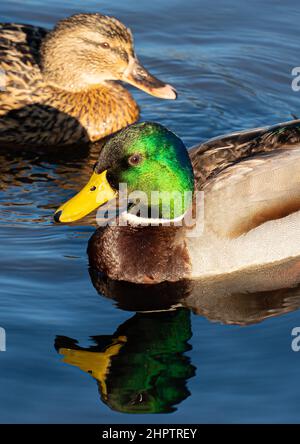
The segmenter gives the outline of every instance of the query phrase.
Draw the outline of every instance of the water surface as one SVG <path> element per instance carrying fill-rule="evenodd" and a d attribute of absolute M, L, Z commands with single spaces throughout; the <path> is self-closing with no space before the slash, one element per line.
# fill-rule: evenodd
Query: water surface
<path fill-rule="evenodd" d="M 200 292 L 185 285 L 170 286 L 165 284 L 146 296 L 138 287 L 100 281 L 97 276 L 89 274 L 86 252 L 87 242 L 95 228 L 87 223 L 59 226 L 53 225 L 51 215 L 54 209 L 84 183 L 97 156 L 95 147 L 91 152 L 81 151 L 62 152 L 58 155 L 1 152 L 0 233 L 1 240 L 0 275 L 0 324 L 7 332 L 7 351 L 0 354 L 0 422 L 86 422 L 110 423 L 153 422 L 171 423 L 198 422 L 299 422 L 299 386 L 300 354 L 291 351 L 291 329 L 300 324 L 300 297 L 298 289 L 245 293 L 223 294 L 219 289 L 230 288 L 230 282 L 208 284 L 200 299 L 194 296 Z M 0 6 L 2 21 L 15 21 L 50 27 L 60 18 L 79 11 L 98 12 L 115 15 L 133 30 L 137 53 L 147 68 L 160 78 L 174 85 L 180 94 L 176 102 L 158 100 L 131 88 L 142 110 L 142 119 L 159 121 L 177 133 L 188 146 L 223 133 L 289 120 L 299 114 L 300 95 L 291 89 L 291 69 L 299 64 L 299 39 L 300 5 L 296 0 L 281 1 L 195 0 L 132 1 L 70 1 L 9 0 Z M 136 310 L 164 309 L 180 305 L 179 310 L 135 314 Z M 103 371 L 109 366 L 109 376 L 103 381 Z"/>

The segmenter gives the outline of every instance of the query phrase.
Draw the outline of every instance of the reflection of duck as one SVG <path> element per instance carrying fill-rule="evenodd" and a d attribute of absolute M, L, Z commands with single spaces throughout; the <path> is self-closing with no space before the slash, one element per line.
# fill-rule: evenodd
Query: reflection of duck
<path fill-rule="evenodd" d="M 158 97 L 175 99 L 176 94 L 171 86 L 163 83 L 154 77 L 140 65 L 134 54 L 132 34 L 124 25 L 115 18 L 97 14 L 78 14 L 58 22 L 54 30 L 47 32 L 44 28 L 18 24 L 0 24 L 0 67 L 1 71 L 0 112 L 0 141 L 8 143 L 50 145 L 95 141 L 137 120 L 139 113 L 138 107 L 129 92 L 115 81 L 122 80 Z"/>
<path fill-rule="evenodd" d="M 284 314 L 300 308 L 300 259 L 294 259 L 273 267 L 265 267 L 251 270 L 247 272 L 238 272 L 216 278 L 210 278 L 199 281 L 194 280 L 190 281 L 185 280 L 173 283 L 165 282 L 154 285 L 133 283 L 121 281 L 113 281 L 92 269 L 90 271 L 91 280 L 98 293 L 115 300 L 119 308 L 124 310 L 135 311 L 167 310 L 173 307 L 185 307 L 190 309 L 195 313 L 211 320 L 227 324 L 247 325 L 260 322 L 266 319 Z"/>
<path fill-rule="evenodd" d="M 204 192 L 204 222 L 200 231 L 197 223 L 191 227 L 149 226 L 149 207 L 143 219 L 128 213 L 120 218 L 130 226 L 111 225 L 97 231 L 90 241 L 88 253 L 92 267 L 103 272 L 113 279 L 147 283 L 226 275 L 240 270 L 248 271 L 256 267 L 279 263 L 300 254 L 300 120 L 273 127 L 238 133 L 210 141 L 191 150 L 189 156 L 181 140 L 159 124 L 145 123 L 134 125 L 123 130 L 109 140 L 103 147 L 90 182 L 80 193 L 60 208 L 55 215 L 55 221 L 67 222 L 78 219 L 103 203 L 115 197 L 120 183 L 126 183 L 129 193 L 138 190 L 143 192 L 149 205 L 155 208 L 158 217 L 162 219 L 167 208 L 168 221 L 179 220 L 186 214 L 190 201 L 184 198 L 184 193 L 193 192 L 195 178 L 195 190 Z M 161 195 L 155 206 L 152 190 L 167 192 Z M 147 226 L 138 225 L 146 220 Z"/>
<path fill-rule="evenodd" d="M 64 337 L 57 337 L 55 345 L 59 353 L 64 356 L 63 361 L 75 366 L 92 375 L 97 381 L 102 400 L 113 409 L 121 412 L 132 413 L 167 413 L 175 410 L 174 406 L 184 400 L 189 394 L 186 384 L 186 380 L 194 375 L 194 369 L 189 360 L 184 354 L 190 348 L 187 342 L 191 336 L 190 321 L 190 314 L 188 310 L 180 309 L 176 311 L 159 313 L 137 314 L 120 326 L 113 336 L 98 336 L 92 337 L 96 344 L 88 349 L 77 346 L 77 341 Z"/>
<path fill-rule="evenodd" d="M 190 281 L 164 282 L 154 285 L 150 284 L 136 284 L 131 282 L 111 280 L 104 275 L 91 268 L 89 270 L 92 283 L 98 293 L 116 301 L 119 308 L 125 310 L 137 312 L 170 310 L 181 305 L 183 300 L 190 295 L 191 285 Z"/>

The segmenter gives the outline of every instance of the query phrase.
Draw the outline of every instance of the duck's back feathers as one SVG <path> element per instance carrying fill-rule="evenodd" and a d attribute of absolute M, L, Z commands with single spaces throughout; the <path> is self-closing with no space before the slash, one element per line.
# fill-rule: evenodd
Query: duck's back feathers
<path fill-rule="evenodd" d="M 205 202 L 205 217 L 207 227 L 222 237 L 237 237 L 270 220 L 277 220 L 300 210 L 300 146 L 291 150 L 281 150 L 258 155 L 228 167 L 206 183 L 203 187 Z"/>
<path fill-rule="evenodd" d="M 0 24 L 0 53 L 1 87 L 0 96 L 0 142 L 28 144 L 36 142 L 50 144 L 62 143 L 65 136 L 69 137 L 70 144 L 74 138 L 72 131 L 78 137 L 78 123 L 72 117 L 62 113 L 48 102 L 52 92 L 44 82 L 40 68 L 39 51 L 42 40 L 47 34 L 46 29 L 29 25 L 9 23 L 10 24 Z M 64 131 L 62 131 L 62 122 L 63 120 Z"/>
<path fill-rule="evenodd" d="M 286 150 L 300 147 L 300 120 L 294 120 L 290 122 L 285 122 L 274 126 L 258 128 L 233 133 L 223 136 L 214 138 L 194 147 L 189 151 L 193 166 L 196 186 L 200 190 L 211 179 L 215 177 L 226 168 L 237 163 L 264 153 L 275 152 L 279 150 Z"/>
<path fill-rule="evenodd" d="M 2 86 L 0 94 L 0 115 L 4 115 L 8 111 L 17 107 L 19 108 L 22 104 L 34 103 L 34 98 L 29 95 L 42 86 L 42 77 L 39 65 L 39 51 L 42 40 L 48 32 L 40 27 L 10 23 L 11 24 L 0 24 L 0 54 L 1 84 Z"/>

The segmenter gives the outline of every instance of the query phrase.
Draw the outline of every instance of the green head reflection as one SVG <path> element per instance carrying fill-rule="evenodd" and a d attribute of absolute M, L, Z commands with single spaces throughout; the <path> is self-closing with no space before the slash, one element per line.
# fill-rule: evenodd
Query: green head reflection
<path fill-rule="evenodd" d="M 187 343 L 191 336 L 190 315 L 189 310 L 180 309 L 175 311 L 156 313 L 138 313 L 121 325 L 113 336 L 93 336 L 95 345 L 87 349 L 79 347 L 76 341 L 62 337 L 56 338 L 56 347 L 66 363 L 77 366 L 94 377 L 97 381 L 101 398 L 109 407 L 120 412 L 129 413 L 167 413 L 176 410 L 175 406 L 190 395 L 186 385 L 187 380 L 195 374 L 195 369 L 190 360 L 184 353 L 191 348 Z"/>

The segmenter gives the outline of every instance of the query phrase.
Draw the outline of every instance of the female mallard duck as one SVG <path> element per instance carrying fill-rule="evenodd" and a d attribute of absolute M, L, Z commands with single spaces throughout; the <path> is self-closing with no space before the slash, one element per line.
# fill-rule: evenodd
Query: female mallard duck
<path fill-rule="evenodd" d="M 41 145 L 71 144 L 98 140 L 136 121 L 139 115 L 139 108 L 129 92 L 115 81 L 125 81 L 148 93 L 161 98 L 176 99 L 176 92 L 170 85 L 163 83 L 149 73 L 137 60 L 134 51 L 132 34 L 124 25 L 115 18 L 97 14 L 78 14 L 58 22 L 54 29 L 48 32 L 43 28 L 17 24 L 0 24 L 0 141 L 22 145 L 31 143 Z"/>
<path fill-rule="evenodd" d="M 182 141 L 167 129 L 156 123 L 135 124 L 121 131 L 107 141 L 102 150 L 90 181 L 80 193 L 58 209 L 54 216 L 56 221 L 67 222 L 76 220 L 118 195 L 119 184 L 126 184 L 129 194 L 140 189 L 145 195 L 133 208 L 143 209 L 143 205 L 154 206 L 158 218 L 152 219 L 149 207 L 140 217 L 132 214 L 132 209 L 122 212 L 118 219 L 119 223 L 110 224 L 97 230 L 90 240 L 88 251 L 91 266 L 113 279 L 144 283 L 151 283 L 217 276 L 283 262 L 300 255 L 300 120 L 271 127 L 236 133 L 213 139 L 192 149 L 188 153 Z M 183 198 L 194 192 L 193 205 L 198 217 L 187 223 L 186 214 L 191 200 Z M 169 219 L 162 217 L 169 203 Z M 157 191 L 161 192 L 157 201 Z"/>

